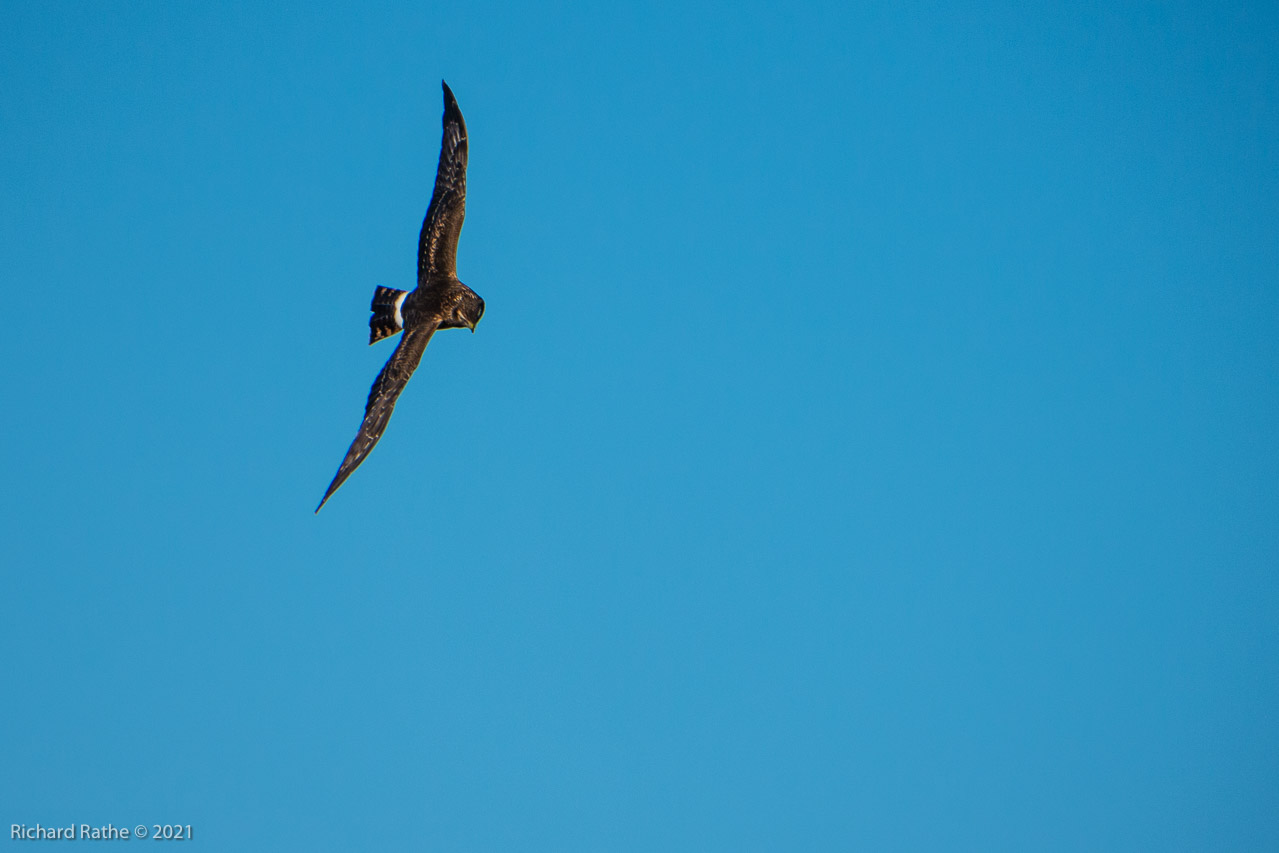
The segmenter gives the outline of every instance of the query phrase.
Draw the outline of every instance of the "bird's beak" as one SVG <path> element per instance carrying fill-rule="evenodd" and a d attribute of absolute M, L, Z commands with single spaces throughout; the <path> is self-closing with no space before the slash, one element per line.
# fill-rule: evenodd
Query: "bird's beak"
<path fill-rule="evenodd" d="M 470 328 L 473 334 L 475 331 L 477 323 L 474 321 L 470 323 Z"/>

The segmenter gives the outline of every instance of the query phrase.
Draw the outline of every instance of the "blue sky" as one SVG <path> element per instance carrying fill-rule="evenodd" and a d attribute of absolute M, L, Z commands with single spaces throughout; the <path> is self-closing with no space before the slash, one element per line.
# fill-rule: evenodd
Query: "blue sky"
<path fill-rule="evenodd" d="M 7 284 L 0 346 L 1 456 L 0 824 L 189 824 L 206 850 L 1272 850 L 1279 845 L 1279 345 L 1279 13 L 1272 4 L 642 4 L 618 7 L 543 5 L 8 4 L 0 74 L 0 264 Z M 373 286 L 409 287 L 440 140 L 441 77 L 452 85 L 470 128 L 469 201 L 458 272 L 488 303 L 477 333 L 437 334 L 378 448 L 317 517 L 311 514 L 356 431 L 367 389 L 393 345 L 365 346 Z"/>

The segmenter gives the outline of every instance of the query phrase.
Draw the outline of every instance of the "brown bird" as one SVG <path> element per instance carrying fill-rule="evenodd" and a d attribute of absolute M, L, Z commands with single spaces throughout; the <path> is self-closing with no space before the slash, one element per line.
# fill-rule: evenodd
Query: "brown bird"
<path fill-rule="evenodd" d="M 377 286 L 371 305 L 370 344 L 403 330 L 400 342 L 371 387 L 360 429 L 317 509 L 316 513 L 371 452 L 386 428 L 398 398 L 418 364 L 431 337 L 438 329 L 470 328 L 473 333 L 484 312 L 484 300 L 456 277 L 456 252 L 465 211 L 465 177 L 468 152 L 466 126 L 453 94 L 442 80 L 444 101 L 443 136 L 434 191 L 420 232 L 417 286 L 412 292 Z"/>

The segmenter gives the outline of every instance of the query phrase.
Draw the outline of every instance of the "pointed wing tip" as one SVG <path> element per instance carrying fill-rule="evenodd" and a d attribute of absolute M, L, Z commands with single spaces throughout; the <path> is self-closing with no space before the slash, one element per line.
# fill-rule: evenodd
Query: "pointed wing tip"
<path fill-rule="evenodd" d="M 326 503 L 335 492 L 337 488 L 331 484 L 324 496 L 315 510 L 314 514 L 318 515 L 319 512 Z"/>
<path fill-rule="evenodd" d="M 441 82 L 444 95 L 443 96 L 444 105 L 442 117 L 442 124 L 447 134 L 450 124 L 456 123 L 459 127 L 461 139 L 466 140 L 466 126 L 457 101 L 447 83 L 442 78 Z"/>
<path fill-rule="evenodd" d="M 443 116 L 443 121 L 446 127 L 451 118 L 456 118 L 465 128 L 462 121 L 460 108 L 452 91 L 445 80 L 441 80 L 443 92 L 444 111 Z"/>

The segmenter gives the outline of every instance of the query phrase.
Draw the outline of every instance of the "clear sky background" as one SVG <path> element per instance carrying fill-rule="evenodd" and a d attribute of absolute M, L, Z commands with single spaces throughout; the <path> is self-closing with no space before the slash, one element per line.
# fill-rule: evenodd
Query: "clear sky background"
<path fill-rule="evenodd" d="M 1279 9 L 1274 3 L 674 4 L 7 4 L 0 67 L 0 268 L 3 272 L 0 493 L 0 825 L 13 824 L 192 824 L 201 850 L 1276 850 L 1279 837 Z M 480 328 L 435 337 L 380 446 L 317 517 L 311 514 L 356 431 L 369 385 L 395 344 L 365 345 L 374 285 L 408 288 L 440 145 L 441 77 L 454 88 L 470 129 L 469 197 L 458 272 L 488 303 Z"/>

